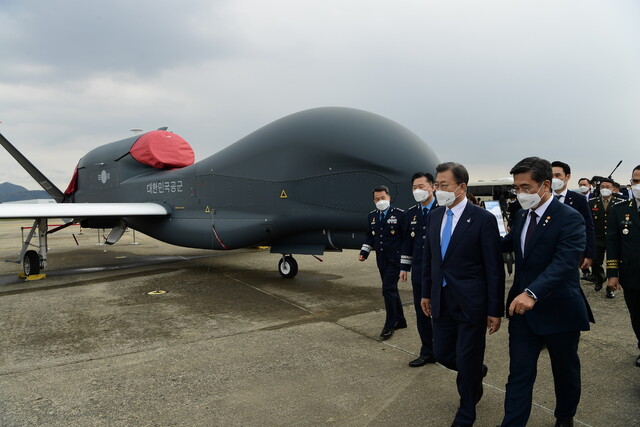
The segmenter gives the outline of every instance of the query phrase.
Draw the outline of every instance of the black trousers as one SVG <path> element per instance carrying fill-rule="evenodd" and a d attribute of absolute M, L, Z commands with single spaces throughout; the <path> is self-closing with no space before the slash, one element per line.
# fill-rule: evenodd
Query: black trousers
<path fill-rule="evenodd" d="M 596 244 L 595 249 L 595 254 L 594 258 L 592 262 L 592 269 L 596 285 L 597 284 L 602 284 L 605 282 L 606 278 L 603 266 L 604 259 L 606 251 L 606 246 L 601 246 Z"/>
<path fill-rule="evenodd" d="M 574 416 L 580 399 L 581 389 L 580 362 L 578 355 L 578 347 L 580 335 L 580 331 L 576 331 L 547 335 L 537 335 L 533 333 L 524 317 L 520 315 L 516 315 L 509 320 L 509 346 L 510 366 L 504 405 L 506 411 L 501 427 L 521 427 L 526 425 L 530 415 L 532 404 L 532 394 L 537 372 L 537 362 L 542 346 L 546 345 L 550 357 L 555 389 L 556 405 L 554 414 L 557 419 L 566 419 Z"/>
<path fill-rule="evenodd" d="M 390 259 L 384 255 L 376 254 L 376 261 L 382 281 L 382 293 L 384 300 L 386 314 L 386 318 L 384 326 L 392 328 L 398 323 L 407 323 L 403 311 L 402 303 L 399 295 L 397 286 L 400 272 L 400 262 L 399 257 Z"/>
<path fill-rule="evenodd" d="M 416 316 L 417 329 L 421 340 L 420 356 L 433 356 L 433 332 L 431 318 L 426 316 L 423 311 L 420 304 L 421 300 L 422 283 L 421 282 L 421 271 L 412 267 L 412 281 L 414 305 Z"/>
<path fill-rule="evenodd" d="M 460 405 L 455 416 L 455 421 L 463 425 L 472 425 L 476 418 L 476 405 L 482 381 L 482 368 L 486 344 L 486 318 L 481 321 L 471 321 L 461 309 L 448 286 L 444 286 L 440 302 L 440 317 L 433 319 L 434 353 L 436 360 L 445 367 L 457 371 L 456 383 L 460 397 Z"/>
<path fill-rule="evenodd" d="M 640 350 L 640 289 L 632 289 L 628 288 L 624 288 L 624 297 L 630 316 L 632 327 L 635 333 L 636 337 L 638 341 L 638 347 Z"/>

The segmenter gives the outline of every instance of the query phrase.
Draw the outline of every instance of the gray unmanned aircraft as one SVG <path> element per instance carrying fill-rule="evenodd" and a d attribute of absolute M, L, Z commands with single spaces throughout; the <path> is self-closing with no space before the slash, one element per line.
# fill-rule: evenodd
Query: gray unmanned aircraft
<path fill-rule="evenodd" d="M 390 188 L 395 206 L 406 208 L 415 203 L 410 190 L 410 176 L 417 171 L 433 171 L 439 161 L 431 148 L 415 134 L 397 123 L 375 114 L 350 108 L 326 107 L 303 111 L 285 117 L 263 127 L 208 158 L 195 163 L 193 151 L 185 140 L 163 128 L 100 146 L 81 158 L 67 190 L 63 193 L 20 153 L 4 136 L 0 135 L 0 143 L 58 203 L 42 205 L 0 205 L 0 218 L 30 218 L 36 220 L 16 262 L 22 261 L 25 276 L 38 275 L 47 263 L 47 235 L 77 222 L 84 228 L 113 228 L 105 243 L 115 244 L 129 227 L 168 243 L 187 247 L 225 250 L 261 245 L 270 246 L 270 252 L 281 254 L 277 269 L 283 277 L 294 277 L 298 269 L 294 254 L 322 255 L 326 251 L 360 248 L 367 226 L 367 214 L 373 206 L 371 193 L 374 186 L 385 185 Z M 48 231 L 48 218 L 69 218 L 65 225 Z M 36 231 L 38 235 L 37 250 L 28 249 Z"/>

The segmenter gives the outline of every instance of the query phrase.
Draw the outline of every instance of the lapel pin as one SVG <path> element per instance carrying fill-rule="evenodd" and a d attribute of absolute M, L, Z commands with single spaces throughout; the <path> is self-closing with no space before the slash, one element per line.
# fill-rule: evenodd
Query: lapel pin
<path fill-rule="evenodd" d="M 470 223 L 471 222 L 471 218 L 469 218 L 468 220 L 467 218 L 467 223 Z"/>

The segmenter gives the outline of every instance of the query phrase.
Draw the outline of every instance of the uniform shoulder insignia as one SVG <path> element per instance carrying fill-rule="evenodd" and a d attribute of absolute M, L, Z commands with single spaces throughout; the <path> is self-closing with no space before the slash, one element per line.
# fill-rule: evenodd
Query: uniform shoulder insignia
<path fill-rule="evenodd" d="M 371 214 L 376 213 L 377 209 L 375 209 L 371 211 L 368 213 Z"/>
<path fill-rule="evenodd" d="M 404 212 L 404 210 L 400 208 L 394 208 L 397 210 L 401 212 Z"/>
<path fill-rule="evenodd" d="M 615 203 L 613 204 L 616 205 L 625 203 L 629 200 L 625 199 L 616 199 Z"/>
<path fill-rule="evenodd" d="M 419 208 L 419 204 L 417 204 L 412 206 L 406 211 L 408 211 L 412 210 L 417 209 Z"/>

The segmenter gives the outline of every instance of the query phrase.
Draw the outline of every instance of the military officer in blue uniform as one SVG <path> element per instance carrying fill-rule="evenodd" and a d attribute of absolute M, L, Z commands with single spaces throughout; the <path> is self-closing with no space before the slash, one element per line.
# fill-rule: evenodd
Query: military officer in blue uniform
<path fill-rule="evenodd" d="M 412 175 L 412 186 L 414 198 L 418 203 L 407 210 L 406 215 L 405 235 L 401 257 L 401 265 L 400 280 L 406 283 L 410 271 L 413 291 L 414 305 L 418 332 L 421 340 L 421 347 L 419 357 L 409 362 L 409 366 L 414 367 L 422 366 L 428 363 L 435 363 L 436 359 L 433 354 L 433 335 L 431 318 L 426 316 L 420 305 L 422 285 L 422 262 L 426 232 L 427 216 L 432 209 L 438 206 L 434 196 L 434 179 L 430 173 L 419 172 Z"/>
<path fill-rule="evenodd" d="M 401 209 L 390 206 L 391 197 L 387 186 L 378 186 L 373 191 L 373 197 L 376 209 L 368 214 L 368 230 L 358 258 L 361 261 L 365 261 L 372 250 L 376 252 L 376 261 L 382 281 L 382 294 L 384 299 L 386 314 L 385 324 L 380 335 L 381 339 L 385 340 L 391 337 L 396 329 L 406 328 L 407 324 L 397 286 L 400 273 L 400 259 L 404 235 L 405 217 L 405 212 Z"/>

